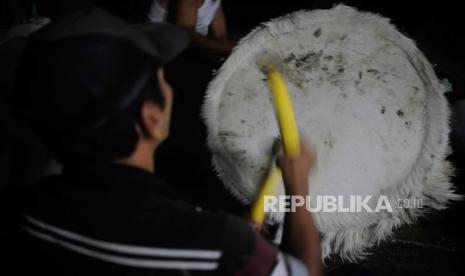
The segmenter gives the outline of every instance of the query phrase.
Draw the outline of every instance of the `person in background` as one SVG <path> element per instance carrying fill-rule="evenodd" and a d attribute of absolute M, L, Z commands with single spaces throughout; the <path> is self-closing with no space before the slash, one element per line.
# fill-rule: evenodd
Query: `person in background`
<path fill-rule="evenodd" d="M 228 38 L 227 25 L 222 6 L 221 0 L 153 0 L 152 4 L 148 13 L 148 20 L 151 22 L 164 22 L 169 21 L 189 31 L 191 35 L 191 40 L 194 45 L 211 53 L 218 54 L 225 56 L 229 55 L 236 43 Z"/>
<path fill-rule="evenodd" d="M 211 154 L 206 144 L 207 134 L 203 121 L 200 115 L 202 103 L 205 96 L 206 87 L 212 78 L 212 73 L 219 68 L 230 53 L 235 43 L 229 38 L 221 0 L 151 0 L 151 8 L 145 10 L 148 22 L 169 22 L 187 30 L 191 38 L 190 47 L 165 67 L 165 76 L 172 84 L 173 88 L 177 93 L 175 99 L 175 109 L 183 111 L 174 113 L 172 119 L 172 133 L 169 138 L 159 149 L 157 158 L 163 159 L 158 169 L 159 174 L 170 182 L 190 190 L 186 197 L 195 202 L 200 202 L 211 208 L 225 207 L 225 202 L 211 195 L 221 193 L 227 200 L 227 210 L 240 210 L 240 203 L 230 196 L 229 192 L 225 189 L 217 175 L 212 169 Z M 185 174 L 180 174 L 175 170 L 180 161 L 185 164 Z M 198 182 L 195 188 L 188 184 L 194 177 Z M 174 155 L 178 156 L 177 160 L 169 157 Z M 197 147 L 191 147 L 190 143 L 198 145 Z M 185 142 L 188 136 L 191 143 Z"/>

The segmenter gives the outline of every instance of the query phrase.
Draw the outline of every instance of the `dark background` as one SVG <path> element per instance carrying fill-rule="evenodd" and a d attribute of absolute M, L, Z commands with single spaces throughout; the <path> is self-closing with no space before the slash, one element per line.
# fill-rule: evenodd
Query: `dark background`
<path fill-rule="evenodd" d="M 182 57 L 166 68 L 168 78 L 174 86 L 176 95 L 172 131 L 172 136 L 164 146 L 157 157 L 159 173 L 183 190 L 187 199 L 214 209 L 221 208 L 240 214 L 247 210 L 231 197 L 212 172 L 209 152 L 204 145 L 205 129 L 198 115 L 206 85 L 212 76 L 211 70 L 217 65 L 207 65 L 202 61 Z M 447 78 L 453 84 L 453 92 L 446 95 L 455 113 L 452 119 L 451 143 L 454 153 L 450 158 L 456 165 L 456 175 L 453 180 L 460 193 L 464 194 L 463 169 L 464 145 L 459 132 L 464 130 L 453 122 L 464 120 L 459 101 L 464 98 L 465 73 L 464 66 L 465 56 L 463 48 L 464 34 L 463 28 L 465 15 L 459 1 L 366 1 L 343 1 L 347 5 L 389 17 L 399 30 L 414 39 L 433 65 L 439 78 Z M 463 222 L 464 203 L 453 203 L 449 210 L 433 213 L 419 220 L 417 224 L 399 229 L 390 241 L 386 241 L 370 250 L 370 255 L 360 263 L 378 275 L 465 275 L 465 229 Z M 54 18 L 80 8 L 99 5 L 132 22 L 141 22 L 145 20 L 145 14 L 151 0 L 134 1 L 126 0 L 106 1 L 100 0 L 37 0 L 34 10 L 30 0 L 0 0 L 0 39 L 11 26 L 21 23 L 34 14 Z M 0 101 L 0 187 L 0 206 L 6 193 L 1 191 L 5 186 L 19 179 L 27 183 L 37 173 L 32 164 L 43 162 L 43 149 L 32 141 L 32 134 L 22 127 L 13 127 L 6 107 Z M 263 1 L 223 0 L 229 31 L 233 37 L 240 38 L 262 22 L 301 9 L 330 8 L 340 1 L 309 0 L 305 1 Z M 336 267 L 340 262 L 335 258 L 329 261 L 329 269 Z M 0 56 L 0 65 L 7 65 L 7 59 Z M 0 241 L 7 236 L 0 226 Z M 5 88 L 0 86 L 0 97 L 5 93 Z M 0 213 L 6 213 L 8 207 L 3 207 Z"/>

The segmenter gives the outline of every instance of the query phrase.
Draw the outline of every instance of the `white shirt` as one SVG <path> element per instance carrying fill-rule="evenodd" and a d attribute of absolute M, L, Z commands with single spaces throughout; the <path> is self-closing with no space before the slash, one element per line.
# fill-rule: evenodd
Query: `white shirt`
<path fill-rule="evenodd" d="M 215 0 L 217 1 L 209 0 L 204 0 L 201 6 L 197 12 L 197 20 L 195 28 L 197 33 L 201 34 L 205 36 L 208 34 L 209 27 L 214 18 L 215 15 L 221 3 L 221 0 Z M 153 0 L 152 4 L 148 13 L 148 20 L 151 22 L 165 22 L 167 18 L 167 12 L 160 4 L 158 0 Z"/>

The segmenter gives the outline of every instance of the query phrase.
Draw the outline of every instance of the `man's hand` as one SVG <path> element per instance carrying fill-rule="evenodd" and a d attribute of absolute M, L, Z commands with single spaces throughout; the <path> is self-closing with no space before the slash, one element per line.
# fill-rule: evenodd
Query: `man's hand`
<path fill-rule="evenodd" d="M 315 155 L 312 150 L 308 148 L 303 144 L 301 144 L 301 154 L 296 158 L 292 158 L 288 157 L 285 153 L 281 152 L 278 156 L 277 162 L 282 171 L 287 194 L 292 195 L 300 195 L 304 196 L 308 195 L 308 177 L 316 161 Z"/>
<path fill-rule="evenodd" d="M 303 206 L 298 206 L 293 213 L 286 213 L 282 246 L 289 253 L 300 259 L 306 266 L 311 276 L 318 276 L 322 275 L 322 262 L 321 257 L 319 233 L 313 220 L 312 214 Z M 283 174 L 283 178 L 287 194 L 293 196 L 301 196 L 306 197 L 309 193 L 308 177 L 316 161 L 313 151 L 302 144 L 301 147 L 301 154 L 295 158 L 291 158 L 282 153 L 278 155 L 278 165 L 281 169 Z"/>

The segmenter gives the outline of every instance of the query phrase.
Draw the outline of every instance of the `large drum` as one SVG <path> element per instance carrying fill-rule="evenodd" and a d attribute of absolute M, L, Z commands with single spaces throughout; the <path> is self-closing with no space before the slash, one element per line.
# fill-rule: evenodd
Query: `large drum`
<path fill-rule="evenodd" d="M 226 187 L 245 204 L 253 202 L 272 158 L 272 145 L 279 133 L 266 77 L 257 66 L 257 60 L 266 51 L 279 54 L 283 74 L 292 99 L 298 127 L 303 139 L 310 142 L 317 155 L 317 166 L 309 177 L 312 204 L 323 196 L 337 196 L 348 207 L 355 197 L 372 197 L 368 205 L 375 209 L 381 197 L 389 201 L 394 210 L 315 212 L 314 216 L 322 236 L 322 250 L 324 257 L 334 254 L 347 259 L 355 259 L 363 254 L 365 248 L 388 237 L 397 226 L 412 222 L 429 208 L 443 209 L 450 200 L 457 198 L 449 181 L 451 166 L 445 160 L 448 149 L 448 125 L 449 109 L 440 84 L 431 65 L 411 40 L 395 29 L 388 19 L 369 13 L 363 13 L 349 7 L 341 5 L 329 10 L 299 11 L 268 22 L 255 29 L 241 41 L 210 84 L 204 104 L 203 115 L 209 131 L 209 146 L 213 154 L 213 162 Z"/>

